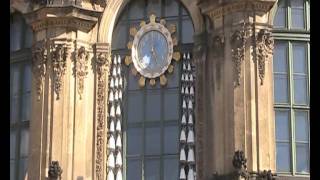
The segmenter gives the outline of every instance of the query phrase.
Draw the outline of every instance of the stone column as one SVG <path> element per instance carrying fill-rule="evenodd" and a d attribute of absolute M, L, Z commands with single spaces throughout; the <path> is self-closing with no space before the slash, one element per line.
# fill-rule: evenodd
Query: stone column
<path fill-rule="evenodd" d="M 106 76 L 108 68 L 107 58 L 109 53 L 109 48 L 108 44 L 101 47 L 95 44 L 97 37 L 97 26 L 98 18 L 102 12 L 85 7 L 80 8 L 69 4 L 64 4 L 52 6 L 48 4 L 40 4 L 40 7 L 25 15 L 34 32 L 32 96 L 32 119 L 30 123 L 30 145 L 28 171 L 28 179 L 54 179 L 58 177 L 62 179 L 75 179 L 79 180 L 88 179 L 105 179 L 105 135 L 106 131 L 105 127 L 106 113 L 105 97 L 107 82 Z"/>
<path fill-rule="evenodd" d="M 206 162 L 208 170 L 202 179 L 212 178 L 212 174 L 225 175 L 232 175 L 237 169 L 252 173 L 267 170 L 275 171 L 275 136 L 273 104 L 272 58 L 273 42 L 270 32 L 270 27 L 268 24 L 268 14 L 274 4 L 274 0 L 265 1 L 261 0 L 249 1 L 244 1 L 240 0 L 221 3 L 201 3 L 202 12 L 209 16 L 210 20 L 213 25 L 209 37 L 209 41 L 207 63 L 208 68 L 206 76 L 206 84 L 208 91 L 205 95 L 209 102 L 207 103 L 208 109 L 205 113 L 207 118 L 206 145 Z M 239 166 L 234 159 L 234 155 L 236 151 L 244 152 L 244 157 L 247 161 Z M 243 158 L 241 153 L 237 153 L 237 157 Z"/>

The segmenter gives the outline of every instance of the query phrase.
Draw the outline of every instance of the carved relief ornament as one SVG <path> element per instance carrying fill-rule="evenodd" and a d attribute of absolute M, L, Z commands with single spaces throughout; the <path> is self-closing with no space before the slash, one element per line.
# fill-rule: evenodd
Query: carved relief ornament
<path fill-rule="evenodd" d="M 54 91 L 56 92 L 57 98 L 56 97 L 57 100 L 60 99 L 60 94 L 62 89 L 63 83 L 63 78 L 65 74 L 67 65 L 67 47 L 63 44 L 52 44 L 51 49 L 51 54 L 53 71 L 54 87 Z"/>
<path fill-rule="evenodd" d="M 263 85 L 265 74 L 265 62 L 270 59 L 272 59 L 273 52 L 274 46 L 274 41 L 272 36 L 271 38 L 271 33 L 269 30 L 265 29 L 261 29 L 258 33 L 256 37 L 256 51 L 258 67 L 259 76 L 261 83 L 261 85 Z"/>
<path fill-rule="evenodd" d="M 244 60 L 245 46 L 245 42 L 246 36 L 244 28 L 240 30 L 237 30 L 233 33 L 231 38 L 232 54 L 232 59 L 234 63 L 234 69 L 235 75 L 234 73 L 235 83 L 235 87 L 240 85 L 241 71 L 241 67 L 242 63 Z"/>
<path fill-rule="evenodd" d="M 40 97 L 43 90 L 43 83 L 46 72 L 47 55 L 47 51 L 45 45 L 45 41 L 43 41 L 36 43 L 32 48 L 32 69 L 34 76 L 36 79 L 36 85 L 37 99 L 40 100 Z"/>
<path fill-rule="evenodd" d="M 217 56 L 223 55 L 224 51 L 224 37 L 219 35 L 217 35 L 213 37 L 212 42 L 212 46 L 214 55 Z"/>
<path fill-rule="evenodd" d="M 78 86 L 78 94 L 80 95 L 80 99 L 82 99 L 82 96 L 84 88 L 84 80 L 88 73 L 88 68 L 89 54 L 87 50 L 83 46 L 79 48 L 76 53 L 76 67 L 75 72 L 76 70 L 76 75 Z"/>

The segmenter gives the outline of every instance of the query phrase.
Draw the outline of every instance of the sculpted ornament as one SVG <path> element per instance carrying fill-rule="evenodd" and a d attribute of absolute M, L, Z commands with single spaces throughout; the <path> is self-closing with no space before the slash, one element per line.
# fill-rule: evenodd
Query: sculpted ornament
<path fill-rule="evenodd" d="M 46 72 L 47 54 L 47 52 L 45 47 L 45 43 L 46 42 L 42 41 L 33 46 L 32 51 L 32 69 L 34 76 L 36 79 L 36 84 L 37 100 L 40 100 L 40 97 L 43 90 L 43 82 Z"/>
<path fill-rule="evenodd" d="M 83 46 L 78 49 L 76 57 L 76 76 L 78 83 L 78 92 L 80 96 L 80 99 L 82 99 L 82 96 L 84 88 L 84 78 L 87 76 L 88 72 L 88 62 L 89 54 Z"/>
<path fill-rule="evenodd" d="M 244 60 L 245 44 L 245 33 L 244 29 L 240 30 L 236 30 L 233 34 L 231 38 L 232 53 L 233 63 L 234 61 L 235 79 L 235 87 L 240 85 L 241 69 L 241 65 Z"/>
<path fill-rule="evenodd" d="M 256 38 L 256 47 L 257 59 L 258 65 L 259 77 L 261 81 L 261 85 L 263 85 L 265 74 L 265 62 L 270 59 L 272 58 L 274 46 L 274 41 L 272 36 L 271 38 L 271 32 L 265 29 L 261 29 L 258 33 L 257 37 Z"/>
<path fill-rule="evenodd" d="M 212 45 L 213 51 L 215 56 L 218 56 L 223 55 L 224 51 L 224 37 L 218 36 L 214 36 L 213 38 Z"/>
<path fill-rule="evenodd" d="M 63 171 L 60 166 L 58 161 L 52 161 L 49 167 L 48 174 L 49 178 L 52 179 L 61 179 L 61 175 Z"/>
<path fill-rule="evenodd" d="M 66 69 L 67 52 L 67 48 L 62 44 L 59 44 L 54 46 L 53 45 L 51 53 L 52 59 L 53 72 L 54 80 L 54 89 L 57 95 L 57 100 L 60 99 L 60 93 L 62 89 L 63 81 L 63 76 L 65 75 Z"/>

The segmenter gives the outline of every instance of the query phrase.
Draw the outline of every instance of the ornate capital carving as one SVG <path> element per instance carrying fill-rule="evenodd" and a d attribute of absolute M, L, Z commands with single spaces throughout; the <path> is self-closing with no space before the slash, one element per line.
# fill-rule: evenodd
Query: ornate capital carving
<path fill-rule="evenodd" d="M 34 76 L 36 79 L 36 85 L 37 99 L 40 100 L 40 97 L 43 90 L 43 83 L 47 68 L 46 66 L 47 60 L 47 52 L 46 45 L 45 41 L 41 41 L 33 45 L 32 50 L 32 69 Z"/>
<path fill-rule="evenodd" d="M 244 179 L 248 179 L 249 177 L 249 173 L 247 171 L 247 167 L 246 162 L 247 164 L 247 159 L 246 159 L 243 151 L 236 151 L 233 157 L 233 161 L 232 162 L 233 166 L 236 170 L 238 178 L 239 177 L 243 177 Z"/>
<path fill-rule="evenodd" d="M 77 50 L 75 59 L 76 63 L 75 68 L 76 75 L 78 87 L 78 94 L 80 95 L 80 99 L 82 99 L 82 96 L 84 88 L 84 80 L 88 73 L 88 68 L 89 54 L 85 47 L 82 46 Z"/>
<path fill-rule="evenodd" d="M 49 179 L 55 180 L 60 179 L 61 179 L 61 175 L 63 171 L 60 166 L 58 161 L 52 161 L 49 167 L 48 173 Z"/>
<path fill-rule="evenodd" d="M 258 33 L 256 37 L 256 56 L 257 54 L 256 60 L 257 58 L 259 76 L 261 83 L 261 85 L 263 85 L 265 74 L 265 63 L 267 60 L 271 60 L 272 58 L 274 46 L 274 41 L 270 31 L 266 29 L 261 29 Z"/>
<path fill-rule="evenodd" d="M 57 98 L 56 97 L 57 100 L 60 99 L 60 93 L 62 89 L 63 83 L 63 78 L 65 74 L 67 67 L 67 48 L 65 44 L 58 44 L 52 43 L 50 48 L 51 50 L 51 54 L 53 73 L 54 91 L 56 92 Z"/>
<path fill-rule="evenodd" d="M 240 30 L 236 30 L 232 35 L 231 40 L 232 53 L 232 57 L 234 64 L 234 77 L 235 87 L 239 86 L 240 85 L 241 69 L 242 62 L 244 61 L 245 46 L 246 40 L 246 35 L 245 30 L 244 28 Z M 244 26 L 246 24 L 243 24 L 243 28 Z"/>
<path fill-rule="evenodd" d="M 220 56 L 224 54 L 224 37 L 220 35 L 217 35 L 213 37 L 212 40 L 211 46 L 214 54 L 216 56 Z"/>

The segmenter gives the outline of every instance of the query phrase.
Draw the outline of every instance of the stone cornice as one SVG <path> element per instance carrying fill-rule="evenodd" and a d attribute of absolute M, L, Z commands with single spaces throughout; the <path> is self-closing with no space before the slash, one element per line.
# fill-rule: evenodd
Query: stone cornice
<path fill-rule="evenodd" d="M 229 3 L 225 3 L 217 6 L 215 7 L 206 5 L 206 7 L 204 4 L 200 5 L 201 8 L 203 13 L 209 15 L 210 19 L 215 19 L 225 15 L 235 13 L 235 12 L 254 11 L 257 13 L 265 13 L 269 11 L 271 9 L 275 2 L 275 0 L 264 0 L 266 1 L 258 0 L 251 0 L 247 1 L 234 1 Z"/>

